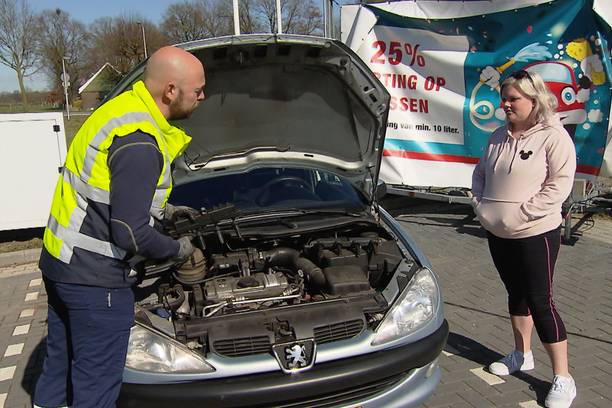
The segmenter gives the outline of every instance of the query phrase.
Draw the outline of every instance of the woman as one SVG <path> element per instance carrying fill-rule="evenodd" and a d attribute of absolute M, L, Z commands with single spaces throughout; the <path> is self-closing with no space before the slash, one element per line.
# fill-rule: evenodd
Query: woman
<path fill-rule="evenodd" d="M 516 348 L 505 357 L 489 366 L 490 372 L 499 376 L 534 369 L 534 360 L 531 348 L 531 334 L 534 326 L 551 360 L 554 376 L 545 404 L 549 408 L 569 407 L 576 395 L 576 386 L 568 370 L 567 341 L 565 328 L 553 301 L 552 283 L 554 268 L 560 244 L 561 205 L 571 191 L 576 165 L 575 146 L 555 113 L 557 101 L 537 74 L 521 70 L 512 74 L 501 85 L 502 106 L 506 115 L 506 125 L 498 129 L 492 134 L 484 155 L 474 170 L 472 184 L 474 210 L 483 227 L 487 230 L 489 248 L 495 265 L 508 293 L 508 303 Z"/>

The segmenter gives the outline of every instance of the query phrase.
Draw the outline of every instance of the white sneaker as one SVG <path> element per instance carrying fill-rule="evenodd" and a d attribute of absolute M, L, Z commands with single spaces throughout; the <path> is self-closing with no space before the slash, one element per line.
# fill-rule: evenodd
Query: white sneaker
<path fill-rule="evenodd" d="M 545 407 L 550 408 L 569 408 L 577 394 L 575 382 L 571 376 L 567 377 L 558 375 L 555 375 L 553 379 L 552 385 L 545 401 Z"/>
<path fill-rule="evenodd" d="M 508 375 L 520 370 L 521 371 L 526 371 L 534 369 L 534 361 L 533 354 L 531 350 L 525 354 L 518 350 L 514 350 L 502 359 L 489 365 L 488 369 L 490 373 L 500 376 Z"/>

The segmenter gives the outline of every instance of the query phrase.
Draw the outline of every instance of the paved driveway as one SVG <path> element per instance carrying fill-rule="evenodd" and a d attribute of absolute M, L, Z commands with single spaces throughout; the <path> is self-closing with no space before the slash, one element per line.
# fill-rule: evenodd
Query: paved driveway
<path fill-rule="evenodd" d="M 507 314 L 505 291 L 490 258 L 484 233 L 478 222 L 473 219 L 471 209 L 467 206 L 424 203 L 418 204 L 406 199 L 394 199 L 387 204 L 391 212 L 407 229 L 428 256 L 440 278 L 444 293 L 445 313 L 450 324 L 450 334 L 445 353 L 441 358 L 442 382 L 433 398 L 427 401 L 426 407 L 533 407 L 542 406 L 550 385 L 552 373 L 547 355 L 534 331 L 533 341 L 536 369 L 525 374 L 502 378 L 486 373 L 483 368 L 512 349 L 513 339 Z M 578 386 L 578 396 L 572 407 L 612 407 L 612 221 L 597 219 L 594 224 L 585 223 L 573 246 L 562 244 L 555 274 L 554 296 L 568 333 L 571 372 Z"/>
<path fill-rule="evenodd" d="M 387 207 L 410 232 L 431 260 L 443 287 L 446 313 L 451 331 L 447 347 L 440 361 L 443 371 L 442 382 L 434 396 L 426 402 L 426 407 L 536 407 L 543 402 L 550 385 L 551 371 L 545 352 L 534 335 L 536 370 L 502 379 L 482 371 L 483 367 L 512 348 L 512 338 L 506 310 L 505 293 L 492 264 L 482 229 L 472 218 L 470 207 L 420 202 L 403 198 L 388 200 Z M 585 223 L 582 234 L 573 246 L 562 245 L 557 266 L 555 290 L 556 301 L 568 330 L 571 369 L 578 386 L 578 396 L 573 407 L 612 407 L 612 260 L 612 220 L 598 220 L 592 228 Z M 9 268 L 0 268 L 0 407 L 30 407 L 32 390 L 42 363 L 46 313 L 46 297 L 35 263 Z"/>

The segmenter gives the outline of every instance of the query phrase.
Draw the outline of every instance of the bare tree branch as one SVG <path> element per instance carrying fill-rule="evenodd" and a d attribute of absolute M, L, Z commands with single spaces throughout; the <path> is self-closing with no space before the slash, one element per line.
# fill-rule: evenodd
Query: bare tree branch
<path fill-rule="evenodd" d="M 209 33 L 205 25 L 204 11 L 200 4 L 192 1 L 185 1 L 181 3 L 171 4 L 166 10 L 161 25 L 161 29 L 166 35 L 172 43 L 179 43 L 186 42 L 208 37 Z"/>
<path fill-rule="evenodd" d="M 161 28 L 172 42 L 184 42 L 202 38 L 233 34 L 233 13 L 232 2 L 228 0 L 184 0 L 183 2 L 170 5 L 166 11 Z M 313 0 L 281 0 L 281 7 L 283 26 L 283 32 L 301 34 L 322 34 L 323 24 L 322 14 L 319 8 Z M 277 32 L 276 0 L 240 0 L 239 4 L 240 22 L 241 33 Z"/>
<path fill-rule="evenodd" d="M 109 62 L 124 75 L 144 59 L 144 50 L 141 23 L 144 27 L 147 47 L 149 55 L 164 45 L 170 44 L 168 38 L 151 22 L 137 15 L 117 17 L 104 17 L 96 20 L 91 26 L 90 32 L 91 36 L 90 47 L 87 51 L 88 72 L 93 73 L 105 63 Z"/>
<path fill-rule="evenodd" d="M 63 94 L 63 89 L 60 77 L 62 73 L 62 60 L 65 56 L 65 66 L 70 79 L 69 93 L 72 99 L 75 95 L 84 73 L 85 61 L 85 51 L 87 44 L 88 35 L 84 25 L 76 20 L 71 19 L 68 13 L 60 9 L 43 11 L 39 17 L 38 28 L 37 52 L 39 56 L 39 64 L 46 76 L 53 90 L 58 94 Z"/>
<path fill-rule="evenodd" d="M 199 0 L 198 2 L 201 6 L 204 12 L 204 24 L 210 36 L 214 37 L 233 34 L 233 10 L 228 5 L 230 4 L 225 0 Z"/>
<path fill-rule="evenodd" d="M 24 82 L 24 78 L 36 72 L 36 60 L 35 47 L 36 19 L 25 0 L 0 0 L 0 63 L 12 69 L 16 72 L 22 98 L 22 102 L 25 110 L 27 107 L 27 97 Z"/>
<path fill-rule="evenodd" d="M 313 0 L 281 0 L 282 30 L 285 33 L 298 34 L 322 34 L 323 24 L 322 12 Z M 253 5 L 258 16 L 264 23 L 264 31 L 277 32 L 276 0 L 254 0 Z"/>

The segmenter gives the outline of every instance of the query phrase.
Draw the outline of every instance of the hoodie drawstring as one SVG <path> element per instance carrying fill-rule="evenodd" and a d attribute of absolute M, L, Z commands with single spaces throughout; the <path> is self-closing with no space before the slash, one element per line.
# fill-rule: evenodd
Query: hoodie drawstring
<path fill-rule="evenodd" d="M 493 172 L 495 172 L 497 168 L 498 163 L 503 152 L 506 144 L 508 143 L 508 138 L 511 137 L 507 134 L 506 133 L 506 138 L 505 140 L 500 146 L 497 150 L 497 155 L 493 164 Z"/>
<path fill-rule="evenodd" d="M 511 173 L 513 164 L 518 150 L 519 141 L 523 138 L 522 137 L 520 138 L 515 140 L 515 146 L 513 154 L 512 159 L 509 166 L 508 173 L 509 174 Z"/>

